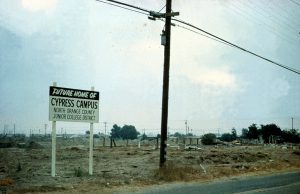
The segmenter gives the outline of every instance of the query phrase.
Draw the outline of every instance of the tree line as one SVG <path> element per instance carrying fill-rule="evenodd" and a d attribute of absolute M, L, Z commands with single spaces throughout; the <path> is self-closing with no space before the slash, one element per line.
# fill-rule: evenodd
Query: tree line
<path fill-rule="evenodd" d="M 231 133 L 225 133 L 221 135 L 218 139 L 222 141 L 229 142 L 239 139 L 250 139 L 248 140 L 258 139 L 261 137 L 265 144 L 269 142 L 271 136 L 276 137 L 277 142 L 281 143 L 285 142 L 296 143 L 300 143 L 300 135 L 296 129 L 285 130 L 281 130 L 277 125 L 272 123 L 273 124 L 262 125 L 258 126 L 257 124 L 252 124 L 247 128 L 242 128 L 242 135 L 238 136 L 235 128 L 231 129 Z M 122 127 L 114 124 L 111 130 L 111 138 L 115 139 L 119 139 L 130 140 L 137 139 L 140 134 L 133 125 L 125 125 Z M 214 144 L 217 138 L 215 134 L 211 133 L 207 133 L 209 134 L 204 134 L 201 138 L 202 144 Z M 193 133 L 186 134 L 182 134 L 176 131 L 172 136 L 180 138 L 193 136 Z M 141 137 L 143 140 L 147 137 L 144 133 Z M 159 138 L 159 133 L 158 136 Z"/>
<path fill-rule="evenodd" d="M 114 124 L 112 129 L 111 130 L 111 138 L 116 139 L 123 139 L 130 140 L 137 139 L 137 138 L 140 133 L 136 130 L 135 126 L 131 125 L 125 125 L 122 127 L 121 127 L 116 124 Z"/>
<path fill-rule="evenodd" d="M 219 138 L 221 141 L 230 142 L 235 140 L 239 138 L 252 140 L 254 139 L 258 139 L 261 137 L 264 143 L 268 143 L 270 142 L 270 138 L 272 137 L 276 138 L 277 142 L 280 143 L 286 142 L 293 143 L 300 143 L 300 135 L 297 131 L 296 129 L 284 130 L 282 130 L 275 124 L 260 125 L 260 127 L 257 126 L 257 124 L 253 124 L 248 127 L 249 128 L 244 128 L 242 129 L 242 133 L 240 137 L 238 137 L 235 129 L 233 128 L 231 133 L 226 133 L 222 134 L 220 138 Z M 217 138 L 215 134 L 209 133 L 202 136 L 202 143 L 207 145 L 215 143 Z"/>
<path fill-rule="evenodd" d="M 259 127 L 255 124 L 253 124 L 249 126 L 248 129 L 242 129 L 242 133 L 241 137 L 247 139 L 258 139 L 261 135 L 263 139 L 266 144 L 269 140 L 269 137 L 272 136 L 276 136 L 280 142 L 300 143 L 300 138 L 299 134 L 296 129 L 284 130 L 282 130 L 275 124 L 260 125 L 260 127 Z"/>

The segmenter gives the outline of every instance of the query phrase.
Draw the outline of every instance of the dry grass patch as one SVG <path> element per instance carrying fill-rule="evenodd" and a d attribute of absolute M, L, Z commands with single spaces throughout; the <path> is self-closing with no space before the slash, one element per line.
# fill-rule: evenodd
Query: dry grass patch
<path fill-rule="evenodd" d="M 42 186 L 36 186 L 28 188 L 19 188 L 14 190 L 14 193 L 40 193 L 51 192 L 64 191 L 67 189 L 63 187 L 59 187 L 51 186 L 44 185 Z"/>
<path fill-rule="evenodd" d="M 158 179 L 158 180 L 170 182 L 173 181 L 188 181 L 193 180 L 198 177 L 201 173 L 200 169 L 195 169 L 191 166 L 185 166 L 177 165 L 172 162 L 168 162 L 165 166 L 156 170 L 154 174 L 154 177 Z"/>
<path fill-rule="evenodd" d="M 10 186 L 15 184 L 15 181 L 10 178 L 6 178 L 1 180 L 0 181 L 0 186 Z"/>

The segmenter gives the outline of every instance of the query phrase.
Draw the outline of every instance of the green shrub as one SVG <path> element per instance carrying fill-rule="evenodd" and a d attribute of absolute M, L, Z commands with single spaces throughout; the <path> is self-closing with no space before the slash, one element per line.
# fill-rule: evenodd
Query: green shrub
<path fill-rule="evenodd" d="M 74 168 L 74 175 L 77 177 L 82 177 L 83 173 L 80 167 L 76 168 Z"/>
<path fill-rule="evenodd" d="M 216 135 L 211 133 L 207 133 L 209 134 L 205 134 L 203 135 L 201 140 L 202 144 L 207 145 L 214 145 L 216 142 Z"/>

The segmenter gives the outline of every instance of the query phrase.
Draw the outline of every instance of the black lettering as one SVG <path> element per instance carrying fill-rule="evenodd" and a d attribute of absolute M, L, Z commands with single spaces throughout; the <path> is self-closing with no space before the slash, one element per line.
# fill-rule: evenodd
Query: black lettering
<path fill-rule="evenodd" d="M 96 101 L 94 102 L 92 101 L 78 100 L 76 104 L 77 108 L 93 109 L 97 109 L 98 107 L 98 102 Z"/>
<path fill-rule="evenodd" d="M 74 107 L 74 100 L 70 99 L 53 98 L 52 98 L 51 101 L 51 105 L 53 106 L 68 107 Z"/>
<path fill-rule="evenodd" d="M 51 105 L 54 106 L 56 105 L 55 100 L 57 99 L 53 98 L 51 100 Z"/>

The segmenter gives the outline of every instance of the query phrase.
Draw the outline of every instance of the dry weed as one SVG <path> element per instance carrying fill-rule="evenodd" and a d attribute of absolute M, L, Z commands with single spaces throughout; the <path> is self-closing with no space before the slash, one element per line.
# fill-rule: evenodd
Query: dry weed
<path fill-rule="evenodd" d="M 154 176 L 156 178 L 159 180 L 168 181 L 187 181 L 195 179 L 201 172 L 200 170 L 195 169 L 191 166 L 182 166 L 176 165 L 172 162 L 170 162 L 163 167 L 155 171 Z"/>
<path fill-rule="evenodd" d="M 14 193 L 36 193 L 34 192 L 40 193 L 51 192 L 64 191 L 67 189 L 63 187 L 48 186 L 44 185 L 42 186 L 36 186 L 28 188 L 19 188 L 14 190 Z"/>
<path fill-rule="evenodd" d="M 10 186 L 16 183 L 15 182 L 13 179 L 9 178 L 5 178 L 5 179 L 0 180 L 0 186 Z"/>

